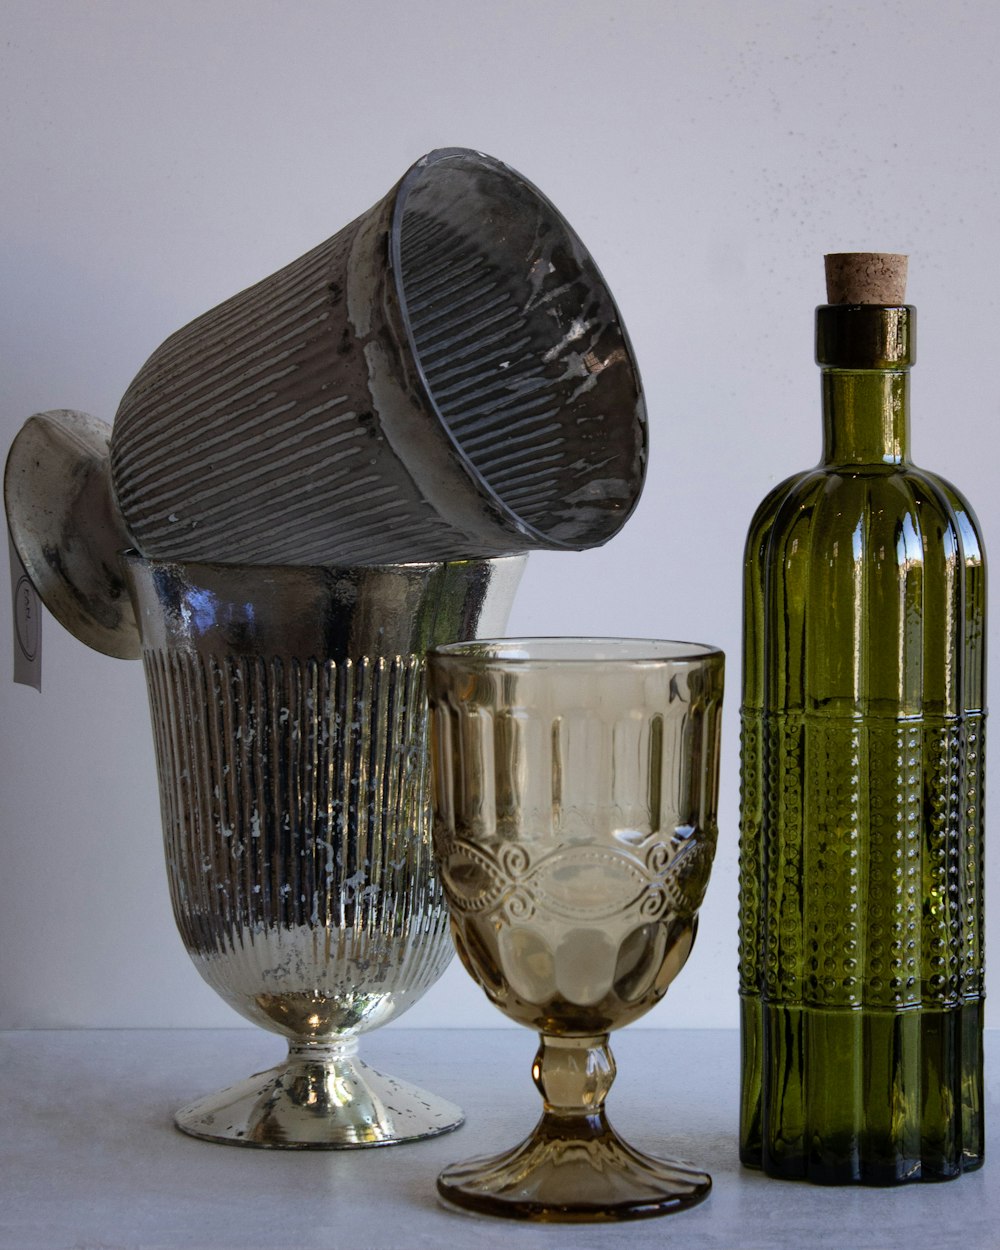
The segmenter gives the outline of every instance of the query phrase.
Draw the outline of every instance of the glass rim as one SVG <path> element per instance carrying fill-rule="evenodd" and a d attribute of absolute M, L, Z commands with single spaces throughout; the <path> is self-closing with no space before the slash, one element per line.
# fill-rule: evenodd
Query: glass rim
<path fill-rule="evenodd" d="M 475 667 L 567 667 L 592 665 L 659 666 L 698 662 L 717 657 L 725 659 L 721 648 L 711 644 L 639 637 L 538 635 L 474 639 L 437 645 L 428 650 L 428 659 L 458 662 Z"/>

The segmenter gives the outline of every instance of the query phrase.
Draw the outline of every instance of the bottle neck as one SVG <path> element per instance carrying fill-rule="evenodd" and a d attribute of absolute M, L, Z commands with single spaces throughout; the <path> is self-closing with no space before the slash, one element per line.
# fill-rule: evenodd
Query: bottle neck
<path fill-rule="evenodd" d="M 861 370 L 830 368 L 822 370 L 823 434 L 823 463 L 830 466 L 846 465 L 903 464 L 909 460 L 909 374 L 907 370 Z"/>
<path fill-rule="evenodd" d="M 909 368 L 915 361 L 915 310 L 909 305 L 838 305 L 821 305 L 816 311 L 816 359 L 822 370 L 824 438 L 824 465 L 894 465 L 908 461 L 909 409 Z"/>

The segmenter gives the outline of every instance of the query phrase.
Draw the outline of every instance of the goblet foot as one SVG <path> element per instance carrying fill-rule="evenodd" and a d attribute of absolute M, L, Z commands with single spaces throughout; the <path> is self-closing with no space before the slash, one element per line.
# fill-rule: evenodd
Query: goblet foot
<path fill-rule="evenodd" d="M 711 1188 L 711 1177 L 680 1162 L 650 1157 L 624 1143 L 602 1114 L 575 1119 L 545 1115 L 529 1138 L 512 1150 L 493 1157 L 476 1159 L 449 1167 L 438 1177 L 438 1191 L 447 1204 L 490 1215 L 543 1222 L 595 1222 L 650 1217 L 680 1210 L 704 1200 Z"/>
<path fill-rule="evenodd" d="M 184 1132 L 201 1139 L 254 1147 L 296 1149 L 340 1149 L 389 1145 L 433 1136 L 456 1129 L 465 1119 L 460 1107 L 399 1079 L 381 1074 L 356 1057 L 356 1039 L 330 1044 L 290 1044 L 287 1061 L 235 1085 L 196 1100 L 176 1113 L 175 1124 Z"/>
<path fill-rule="evenodd" d="M 482 1213 L 543 1222 L 595 1222 L 647 1217 L 675 1212 L 703 1200 L 711 1189 L 711 1177 L 683 1163 L 647 1156 L 625 1143 L 608 1123 L 603 1104 L 615 1076 L 615 1064 L 605 1035 L 562 1037 L 543 1034 L 533 1067 L 533 1077 L 544 1099 L 545 1113 L 531 1135 L 515 1149 L 493 1157 L 470 1160 L 447 1168 L 438 1178 L 438 1192 L 448 1204 Z"/>

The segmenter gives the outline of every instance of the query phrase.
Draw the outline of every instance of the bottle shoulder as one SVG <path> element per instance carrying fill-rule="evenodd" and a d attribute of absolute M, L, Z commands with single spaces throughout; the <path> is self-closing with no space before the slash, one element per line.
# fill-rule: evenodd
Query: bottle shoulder
<path fill-rule="evenodd" d="M 947 508 L 954 516 L 956 524 L 960 532 L 966 563 L 978 563 L 985 566 L 985 550 L 979 521 L 971 504 L 962 492 L 953 484 L 941 476 L 928 470 L 920 469 L 917 471 L 924 485 L 943 500 Z"/>
<path fill-rule="evenodd" d="M 777 526 L 786 524 L 803 508 L 807 507 L 816 491 L 823 489 L 824 475 L 821 466 L 790 475 L 779 482 L 768 491 L 754 512 L 747 534 L 745 557 L 749 560 L 755 553 L 760 551 Z"/>
<path fill-rule="evenodd" d="M 908 462 L 899 464 L 868 466 L 838 466 L 822 464 L 787 477 L 768 492 L 754 513 L 747 535 L 746 559 L 761 555 L 784 535 L 809 531 L 813 536 L 828 530 L 836 543 L 840 535 L 854 533 L 860 526 L 869 536 L 873 528 L 894 533 L 899 528 L 915 530 L 926 541 L 938 540 L 959 545 L 964 562 L 985 562 L 980 526 L 971 505 L 959 489 L 939 475 Z"/>
<path fill-rule="evenodd" d="M 870 472 L 823 466 L 794 476 L 770 493 L 753 521 L 744 568 L 744 703 L 749 707 L 788 707 L 870 711 L 876 708 L 897 708 L 913 715 L 984 707 L 986 568 L 978 525 L 965 497 L 941 477 L 906 463 Z"/>

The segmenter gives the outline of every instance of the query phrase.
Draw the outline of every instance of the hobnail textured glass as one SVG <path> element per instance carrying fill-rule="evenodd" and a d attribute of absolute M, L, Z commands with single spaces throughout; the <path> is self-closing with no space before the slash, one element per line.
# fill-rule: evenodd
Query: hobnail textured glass
<path fill-rule="evenodd" d="M 381 1145 L 446 1131 L 462 1121 L 460 1108 L 356 1060 L 357 1036 L 401 1014 L 438 979 L 452 956 L 445 904 L 430 845 L 424 650 L 435 641 L 503 627 L 523 561 L 519 558 L 340 569 L 154 563 L 133 557 L 126 560 L 142 641 L 158 766 L 166 857 L 174 914 L 188 952 L 204 979 L 239 1013 L 290 1041 L 287 1062 L 180 1110 L 177 1125 L 197 1137 L 261 1146 L 330 1147 Z"/>
<path fill-rule="evenodd" d="M 605 1118 L 604 1101 L 616 1073 L 607 1034 L 644 1014 L 663 996 L 689 955 L 715 848 L 719 734 L 724 664 L 722 652 L 695 644 L 635 640 L 515 639 L 442 647 L 430 653 L 428 672 L 434 788 L 434 842 L 450 907 L 454 940 L 466 968 L 504 1014 L 542 1035 L 532 1074 L 545 1102 L 541 1120 L 527 1141 L 502 1155 L 452 1166 L 437 1181 L 442 1198 L 460 1207 L 522 1219 L 584 1221 L 656 1215 L 691 1205 L 706 1196 L 712 1183 L 706 1174 L 681 1163 L 647 1157 L 624 1143 Z"/>

